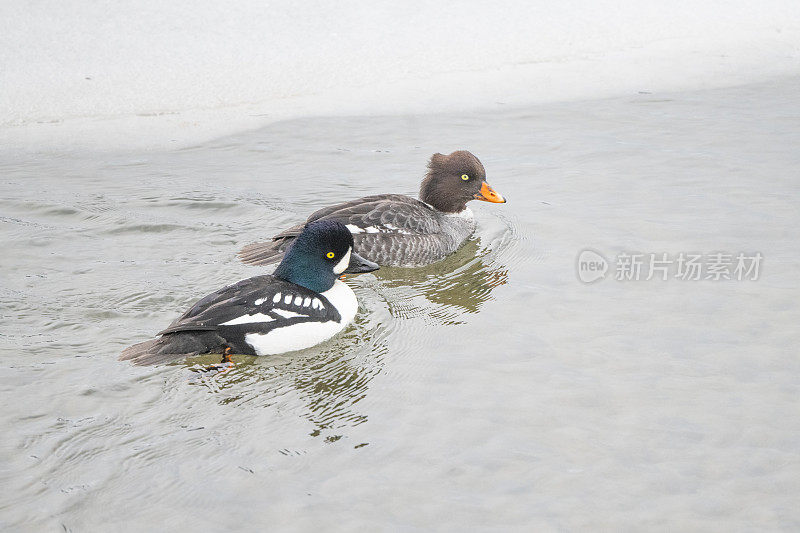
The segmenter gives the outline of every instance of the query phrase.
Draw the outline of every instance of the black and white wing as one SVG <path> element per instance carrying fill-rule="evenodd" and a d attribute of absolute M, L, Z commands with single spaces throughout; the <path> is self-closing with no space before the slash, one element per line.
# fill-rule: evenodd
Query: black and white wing
<path fill-rule="evenodd" d="M 188 355 L 204 353 L 219 353 L 229 347 L 234 353 L 256 355 L 254 348 L 246 342 L 245 336 L 249 333 L 268 333 L 277 328 L 304 322 L 341 321 L 340 313 L 325 297 L 303 287 L 269 276 L 259 276 L 244 280 L 215 292 L 200 300 L 166 329 L 159 333 L 160 337 L 133 345 L 122 352 L 120 359 L 144 365 L 165 363 Z"/>
<path fill-rule="evenodd" d="M 199 301 L 190 309 L 159 334 L 163 335 L 181 331 L 222 331 L 228 326 L 259 324 L 259 330 L 265 333 L 275 328 L 305 321 L 340 321 L 341 317 L 335 307 L 323 296 L 304 287 L 266 275 L 249 278 L 210 294 Z"/>

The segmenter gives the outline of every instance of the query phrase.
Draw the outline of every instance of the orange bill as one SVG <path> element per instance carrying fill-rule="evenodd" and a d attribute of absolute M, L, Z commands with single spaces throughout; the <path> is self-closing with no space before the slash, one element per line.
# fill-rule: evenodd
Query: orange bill
<path fill-rule="evenodd" d="M 504 197 L 498 193 L 490 186 L 484 181 L 479 192 L 474 195 L 474 199 L 495 203 L 505 203 L 506 201 Z"/>

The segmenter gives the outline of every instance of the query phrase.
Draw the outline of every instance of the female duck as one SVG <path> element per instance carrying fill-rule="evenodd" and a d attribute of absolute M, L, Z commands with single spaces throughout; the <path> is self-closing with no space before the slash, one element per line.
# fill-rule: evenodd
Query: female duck
<path fill-rule="evenodd" d="M 334 336 L 353 320 L 358 304 L 354 292 L 338 278 L 343 274 L 367 272 L 378 269 L 378 265 L 364 259 L 353 251 L 353 237 L 343 224 L 330 220 L 312 222 L 298 235 L 273 274 L 253 277 L 224 288 L 206 296 L 159 334 L 159 338 L 140 343 L 125 349 L 119 359 L 141 364 L 158 364 L 190 355 L 205 353 L 232 353 L 256 355 L 276 354 L 311 347 Z"/>
<path fill-rule="evenodd" d="M 487 184 L 485 170 L 478 158 L 468 151 L 456 151 L 447 156 L 438 153 L 431 156 L 428 172 L 421 185 L 419 200 L 404 195 L 388 194 L 369 196 L 321 209 L 312 214 L 307 221 L 336 220 L 344 224 L 353 234 L 356 247 L 364 257 L 383 266 L 398 266 L 409 267 L 426 265 L 437 261 L 456 251 L 476 229 L 473 213 L 465 204 L 474 199 L 503 204 L 505 199 Z M 270 242 L 261 242 L 248 245 L 239 254 L 243 262 L 254 265 L 269 264 L 278 261 L 291 243 L 302 231 L 304 225 L 300 224 L 275 235 Z"/>

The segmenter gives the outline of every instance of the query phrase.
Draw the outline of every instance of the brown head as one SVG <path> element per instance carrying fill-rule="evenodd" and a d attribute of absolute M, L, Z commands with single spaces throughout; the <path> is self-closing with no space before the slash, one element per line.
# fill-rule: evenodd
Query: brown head
<path fill-rule="evenodd" d="M 428 172 L 420 187 L 420 200 L 443 212 L 452 213 L 458 213 L 464 210 L 468 201 L 475 199 L 496 203 L 505 203 L 505 199 L 491 188 L 486 181 L 486 174 L 482 163 L 470 151 L 456 151 L 448 155 L 437 153 L 432 156 L 428 164 Z"/>

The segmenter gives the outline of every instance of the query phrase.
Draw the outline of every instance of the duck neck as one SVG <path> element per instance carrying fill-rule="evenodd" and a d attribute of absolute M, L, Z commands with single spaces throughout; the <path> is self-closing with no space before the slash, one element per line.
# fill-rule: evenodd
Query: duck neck
<path fill-rule="evenodd" d="M 276 269 L 273 274 L 274 277 L 305 287 L 315 292 L 320 293 L 327 291 L 333 286 L 337 278 L 333 272 L 323 268 L 313 268 L 313 260 L 301 256 L 304 254 L 296 253 L 292 253 L 291 247 L 289 251 L 285 256 L 283 260 Z"/>
<path fill-rule="evenodd" d="M 452 191 L 448 192 L 443 184 L 445 180 L 437 178 L 438 173 L 432 170 L 428 172 L 421 185 L 419 195 L 420 200 L 430 205 L 439 211 L 446 213 L 461 213 L 466 207 L 466 200 L 453 196 Z"/>

